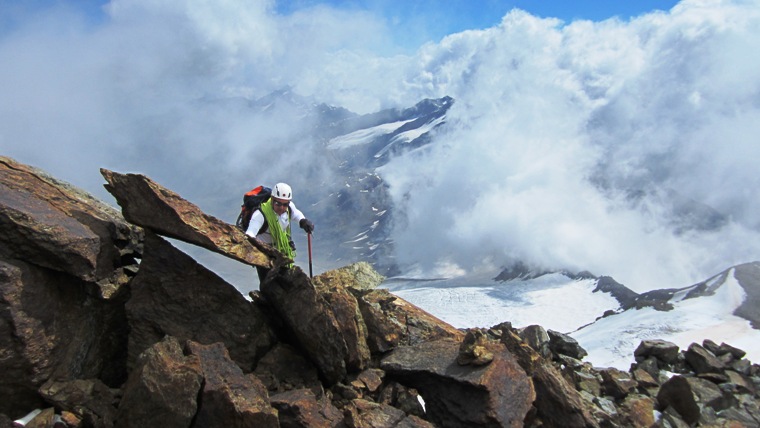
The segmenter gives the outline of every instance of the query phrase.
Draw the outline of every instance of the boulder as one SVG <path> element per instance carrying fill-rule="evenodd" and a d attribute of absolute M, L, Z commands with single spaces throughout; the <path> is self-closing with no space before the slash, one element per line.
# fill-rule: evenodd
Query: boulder
<path fill-rule="evenodd" d="M 611 396 L 616 399 L 623 399 L 637 388 L 638 383 L 629 372 L 625 372 L 615 368 L 607 368 L 600 370 L 600 372 L 602 379 L 602 389 L 604 395 Z"/>
<path fill-rule="evenodd" d="M 370 352 L 367 342 L 367 330 L 356 298 L 349 292 L 349 288 L 354 287 L 360 289 L 374 286 L 374 284 L 362 284 L 358 281 L 363 277 L 369 277 L 369 272 L 374 272 L 366 262 L 363 270 L 366 274 L 357 276 L 357 271 L 348 267 L 333 271 L 329 271 L 313 279 L 314 286 L 324 299 L 332 311 L 336 321 L 339 325 L 342 336 L 347 348 L 346 368 L 350 372 L 360 371 L 367 367 L 370 357 Z"/>
<path fill-rule="evenodd" d="M 0 261 L 0 374 L 0 412 L 16 418 L 24 415 L 17 413 L 43 406 L 37 389 L 49 380 L 99 379 L 110 386 L 117 387 L 126 379 L 126 346 L 127 323 L 123 305 L 124 295 L 105 300 L 100 297 L 97 285 L 68 274 L 18 261 Z"/>
<path fill-rule="evenodd" d="M 381 403 L 377 403 L 363 399 L 355 399 L 347 407 L 344 411 L 346 414 L 346 425 L 353 427 L 385 427 L 408 428 L 435 428 L 433 424 L 415 416 L 408 416 L 402 411 L 394 407 Z"/>
<path fill-rule="evenodd" d="M 679 351 L 679 347 L 674 343 L 662 340 L 643 340 L 639 345 L 634 352 L 634 356 L 638 362 L 651 356 L 668 365 L 675 363 L 677 359 Z"/>
<path fill-rule="evenodd" d="M 23 260 L 30 264 L 65 273 L 88 282 L 102 282 L 105 286 L 119 283 L 119 268 L 136 263 L 134 257 L 139 253 L 138 244 L 140 232 L 137 228 L 126 223 L 118 211 L 97 200 L 90 195 L 35 168 L 21 164 L 9 158 L 0 156 L 0 258 Z M 111 291 L 104 291 L 102 295 L 110 295 Z"/>
<path fill-rule="evenodd" d="M 231 427 L 268 427 L 275 428 L 279 427 L 277 411 L 271 407 L 267 390 L 261 382 L 253 376 L 245 376 L 240 368 L 231 360 L 227 351 L 221 343 L 206 345 L 188 341 L 186 347 L 188 355 L 197 356 L 203 378 L 203 382 L 199 399 L 199 406 L 191 427 L 205 428 L 214 426 Z"/>
<path fill-rule="evenodd" d="M 407 387 L 395 381 L 384 382 L 376 400 L 377 402 L 390 405 L 403 411 L 408 415 L 414 415 L 420 417 L 425 417 L 425 410 L 421 403 L 419 394 L 416 389 Z"/>
<path fill-rule="evenodd" d="M 517 330 L 518 335 L 530 346 L 544 358 L 551 358 L 550 339 L 546 329 L 539 325 L 531 325 Z"/>
<path fill-rule="evenodd" d="M 726 368 L 724 363 L 717 358 L 713 353 L 699 344 L 693 343 L 689 347 L 685 353 L 685 357 L 687 362 L 694 370 L 697 374 L 708 373 L 720 373 Z"/>
<path fill-rule="evenodd" d="M 54 404 L 57 408 L 75 415 L 77 419 L 86 426 L 96 428 L 108 428 L 113 427 L 116 420 L 116 396 L 109 387 L 96 379 L 79 379 L 65 382 L 48 380 L 40 389 L 40 393 L 48 403 Z"/>
<path fill-rule="evenodd" d="M 576 427 L 588 427 L 597 425 L 592 413 L 583 399 L 580 392 L 563 377 L 559 370 L 551 364 L 550 360 L 544 359 L 515 333 L 507 328 L 502 328 L 501 341 L 515 358 L 519 364 L 532 381 L 535 392 L 534 412 L 530 415 L 530 419 L 551 426 Z M 591 383 L 591 389 L 599 388 L 598 383 Z"/>
<path fill-rule="evenodd" d="M 269 268 L 272 264 L 271 258 L 276 258 L 279 253 L 253 245 L 256 241 L 251 239 L 242 231 L 236 227 L 204 213 L 195 205 L 182 198 L 174 192 L 156 183 L 149 178 L 138 174 L 121 174 L 101 168 L 101 173 L 108 183 L 104 186 L 117 200 L 127 221 L 151 230 L 160 235 L 182 240 L 247 264 Z"/>
<path fill-rule="evenodd" d="M 160 237 L 148 231 L 145 240 L 144 258 L 139 272 L 131 283 L 131 297 L 125 306 L 130 328 L 129 337 L 129 367 L 133 366 L 138 355 L 168 334 L 182 342 L 190 340 L 203 344 L 224 343 L 234 361 L 246 372 L 252 371 L 256 363 L 275 343 L 274 333 L 265 316 L 258 307 L 246 299 L 232 286 Z"/>
<path fill-rule="evenodd" d="M 369 348 L 373 354 L 383 354 L 401 345 L 411 345 L 446 338 L 460 341 L 464 338 L 464 333 L 450 325 L 384 289 L 376 289 L 367 291 L 354 291 L 368 334 L 367 341 Z"/>
<path fill-rule="evenodd" d="M 620 406 L 622 411 L 624 426 L 637 427 L 652 427 L 655 423 L 654 413 L 655 405 L 654 399 L 650 397 L 634 394 L 630 394 L 622 402 Z"/>
<path fill-rule="evenodd" d="M 488 349 L 494 356 L 493 362 L 484 366 L 463 366 L 457 363 L 460 343 L 449 339 L 442 339 L 409 346 L 399 346 L 381 360 L 381 368 L 387 373 L 387 377 L 414 388 L 420 392 L 425 402 L 428 419 L 438 426 L 455 427 L 479 426 L 486 427 L 521 427 L 535 397 L 533 385 L 512 355 L 503 345 L 494 342 L 487 344 Z"/>
<path fill-rule="evenodd" d="M 284 343 L 279 343 L 260 359 L 253 374 L 264 384 L 271 395 L 277 394 L 297 389 L 309 389 L 315 397 L 322 397 L 323 389 L 319 379 L 316 367 L 293 347 Z"/>
<path fill-rule="evenodd" d="M 118 407 L 116 427 L 140 427 L 159 426 L 163 428 L 185 428 L 190 426 L 198 409 L 198 399 L 203 382 L 203 375 L 198 357 L 193 355 L 184 355 L 179 340 L 168 336 L 142 353 L 123 388 L 123 396 Z"/>
<path fill-rule="evenodd" d="M 359 290 L 369 290 L 377 288 L 383 281 L 385 277 L 377 272 L 368 262 L 357 262 L 350 265 L 322 273 L 314 278 L 315 285 L 323 285 L 329 287 L 336 284 L 340 284 L 345 288 L 349 287 Z"/>
<path fill-rule="evenodd" d="M 547 330 L 550 341 L 549 346 L 551 351 L 555 354 L 559 354 L 566 355 L 579 360 L 583 359 L 588 354 L 586 350 L 582 348 L 576 340 L 567 334 L 552 330 Z"/>
<path fill-rule="evenodd" d="M 347 374 L 346 364 L 349 359 L 349 351 L 342 329 L 328 303 L 299 267 L 288 268 L 280 265 L 272 269 L 265 280 L 260 286 L 260 291 L 290 331 L 292 337 L 287 340 L 298 343 L 318 369 L 321 377 L 329 386 L 341 381 Z"/>
<path fill-rule="evenodd" d="M 699 378 L 676 375 L 662 385 L 657 395 L 658 409 L 663 410 L 669 407 L 676 411 L 685 422 L 693 425 L 699 421 L 705 407 L 709 407 L 716 411 L 724 410 L 728 405 L 721 390 L 714 383 Z"/>
<path fill-rule="evenodd" d="M 326 398 L 318 399 L 310 389 L 295 389 L 289 391 L 277 394 L 271 397 L 272 406 L 278 411 L 279 419 L 279 426 L 283 428 L 299 428 L 303 427 L 324 428 L 330 428 L 343 426 L 343 413 L 338 409 Z"/>
<path fill-rule="evenodd" d="M 487 333 L 481 329 L 468 329 L 462 342 L 459 349 L 459 353 L 457 357 L 457 363 L 461 365 L 473 365 L 477 366 L 489 364 L 493 360 L 494 356 L 489 350 L 487 345 L 488 341 Z"/>

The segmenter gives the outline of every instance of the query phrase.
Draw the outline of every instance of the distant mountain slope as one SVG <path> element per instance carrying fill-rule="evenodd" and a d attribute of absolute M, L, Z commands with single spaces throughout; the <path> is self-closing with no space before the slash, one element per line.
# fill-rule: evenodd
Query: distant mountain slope
<path fill-rule="evenodd" d="M 760 331 L 756 329 L 758 325 L 760 308 L 757 297 L 760 293 L 760 262 L 753 262 L 733 267 L 695 285 L 678 289 L 656 290 L 639 295 L 636 300 L 647 304 L 633 304 L 621 312 L 609 315 L 570 334 L 590 353 L 588 359 L 598 365 L 608 365 L 626 368 L 631 361 L 631 355 L 642 339 L 661 339 L 670 341 L 682 347 L 707 339 L 727 343 L 745 350 L 750 360 L 760 358 Z"/>

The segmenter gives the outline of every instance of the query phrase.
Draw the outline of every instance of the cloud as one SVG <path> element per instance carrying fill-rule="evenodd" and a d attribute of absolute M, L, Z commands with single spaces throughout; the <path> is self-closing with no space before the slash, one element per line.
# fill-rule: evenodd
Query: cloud
<path fill-rule="evenodd" d="M 758 46 L 760 16 L 757 2 L 683 2 L 670 13 L 647 14 L 631 21 L 577 22 L 564 26 L 514 10 L 496 28 L 453 35 L 421 51 L 423 70 L 413 82 L 415 87 L 445 92 L 456 99 L 447 128 L 438 135 L 435 144 L 411 158 L 395 160 L 383 171 L 405 216 L 398 221 L 395 238 L 399 245 L 400 257 L 432 275 L 440 265 L 450 270 L 453 263 L 468 270 L 522 260 L 541 268 L 587 269 L 597 274 L 611 275 L 635 290 L 687 286 L 733 264 L 758 259 L 758 179 L 756 172 L 758 96 L 757 60 L 750 46 Z M 706 228 L 704 216 L 719 215 L 699 204 L 710 205 L 729 221 Z"/>
<path fill-rule="evenodd" d="M 82 10 L 64 6 L 33 10 L 14 10 L 0 21 L 13 23 L 0 36 L 0 152 L 44 169 L 109 201 L 97 168 L 144 173 L 191 199 L 212 214 L 228 219 L 237 213 L 225 212 L 252 183 L 288 181 L 304 169 L 320 169 L 299 112 L 281 105 L 266 116 L 252 114 L 249 101 L 288 85 L 297 94 L 365 114 L 386 107 L 408 107 L 424 98 L 455 97 L 447 123 L 430 146 L 388 164 L 383 171 L 397 207 L 394 237 L 400 259 L 428 274 L 482 270 L 518 260 L 549 268 L 585 269 L 612 276 L 635 289 L 684 286 L 725 269 L 730 264 L 760 259 L 760 177 L 756 172 L 760 80 L 756 48 L 760 43 L 760 1 L 684 0 L 670 11 L 645 14 L 631 20 L 577 21 L 567 24 L 513 9 L 494 27 L 451 34 L 412 53 L 393 45 L 394 22 L 367 11 L 316 6 L 281 14 L 274 1 L 114 0 L 105 6 L 103 18 L 94 22 Z M 708 227 L 683 210 L 684 200 L 726 219 Z"/>

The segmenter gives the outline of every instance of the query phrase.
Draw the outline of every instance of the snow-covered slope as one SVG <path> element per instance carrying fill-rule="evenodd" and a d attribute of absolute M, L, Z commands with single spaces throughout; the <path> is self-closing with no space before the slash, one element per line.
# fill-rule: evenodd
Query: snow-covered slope
<path fill-rule="evenodd" d="M 661 339 L 673 342 L 683 349 L 695 342 L 701 344 L 704 339 L 709 339 L 717 343 L 723 342 L 745 350 L 750 361 L 760 361 L 760 330 L 753 329 L 750 321 L 733 314 L 749 298 L 746 289 L 756 289 L 759 284 L 741 283 L 736 276 L 737 269 L 760 271 L 760 264 L 754 263 L 732 268 L 700 284 L 677 291 L 669 301 L 673 309 L 666 311 L 658 311 L 651 307 L 637 309 L 633 308 L 599 320 L 571 334 L 589 353 L 587 360 L 598 366 L 610 366 L 628 369 L 633 360 L 633 352 L 643 339 Z"/>
<path fill-rule="evenodd" d="M 611 293 L 598 290 L 599 279 L 592 278 L 576 280 L 561 274 L 550 274 L 531 279 L 497 282 L 487 276 L 440 280 L 391 279 L 382 284 L 385 288 L 458 328 L 488 327 L 507 321 L 517 328 L 534 324 L 570 334 L 590 353 L 585 360 L 599 367 L 609 366 L 627 370 L 633 361 L 634 350 L 644 339 L 661 339 L 673 342 L 685 349 L 692 343 L 700 343 L 707 338 L 719 344 L 723 342 L 745 350 L 750 361 L 760 361 L 760 330 L 753 329 L 750 321 L 733 313 L 746 312 L 746 305 L 757 306 L 756 300 L 760 287 L 760 263 L 756 262 L 733 267 L 701 283 L 680 289 L 659 290 L 641 295 L 640 302 L 645 306 L 640 309 L 632 308 L 610 315 L 608 311 L 620 311 L 621 304 Z M 655 308 L 672 307 L 671 311 L 656 310 Z M 659 302 L 651 296 L 665 296 Z M 609 316 L 601 317 L 607 311 Z M 736 311 L 743 306 L 744 311 Z"/>
<path fill-rule="evenodd" d="M 609 293 L 593 292 L 596 287 L 596 279 L 575 280 L 561 274 L 549 274 L 531 280 L 498 282 L 492 280 L 493 276 L 460 278 L 443 280 L 388 280 L 381 286 L 458 328 L 479 327 L 489 327 L 509 320 L 517 328 L 537 324 L 549 329 L 565 332 L 572 331 L 593 322 L 606 311 L 618 308 L 619 304 Z"/>

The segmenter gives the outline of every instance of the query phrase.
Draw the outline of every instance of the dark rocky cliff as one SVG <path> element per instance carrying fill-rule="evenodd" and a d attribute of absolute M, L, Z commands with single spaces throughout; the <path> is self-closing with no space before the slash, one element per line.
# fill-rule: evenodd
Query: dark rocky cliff
<path fill-rule="evenodd" d="M 706 341 L 683 350 L 668 342 L 646 341 L 636 350 L 636 364 L 627 372 L 610 368 L 595 368 L 582 360 L 586 352 L 568 336 L 536 326 L 515 329 L 507 322 L 489 329 L 458 330 L 377 286 L 383 279 L 367 263 L 358 263 L 311 278 L 269 247 L 253 242 L 233 226 L 207 215 L 192 204 L 144 176 L 101 171 L 122 209 L 121 213 L 34 168 L 0 156 L 0 427 L 11 426 L 13 421 L 40 409 L 28 426 L 111 427 L 175 426 L 180 427 L 284 427 L 659 426 L 759 426 L 760 368 L 744 358 L 743 350 Z M 270 274 L 250 300 L 162 237 L 183 240 L 253 266 L 271 267 Z"/>

